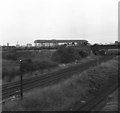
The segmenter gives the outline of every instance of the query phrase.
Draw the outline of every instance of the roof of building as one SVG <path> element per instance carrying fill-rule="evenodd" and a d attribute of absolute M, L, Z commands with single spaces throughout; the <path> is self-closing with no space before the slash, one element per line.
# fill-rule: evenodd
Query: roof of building
<path fill-rule="evenodd" d="M 59 43 L 72 42 L 89 42 L 86 40 L 35 40 L 34 43 Z"/>

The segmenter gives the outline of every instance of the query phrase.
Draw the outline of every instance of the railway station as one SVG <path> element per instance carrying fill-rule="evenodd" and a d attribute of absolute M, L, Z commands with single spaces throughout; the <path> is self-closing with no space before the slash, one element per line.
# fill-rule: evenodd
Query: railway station
<path fill-rule="evenodd" d="M 69 45 L 79 45 L 86 44 L 89 42 L 86 40 L 36 40 L 34 41 L 35 47 L 53 47 L 61 45 L 66 45 L 64 44 Z"/>
<path fill-rule="evenodd" d="M 120 73 L 119 69 L 120 63 L 120 39 L 119 41 L 120 33 L 120 19 L 116 20 L 116 18 L 120 17 L 120 2 L 113 0 L 94 1 L 90 0 L 86 1 L 80 0 L 72 1 L 74 0 L 58 0 L 60 1 L 52 0 L 21 0 L 17 2 L 14 0 L 1 0 L 0 4 L 1 6 L 1 17 L 5 18 L 0 24 L 2 32 L 1 38 L 0 51 L 1 60 L 0 61 L 1 72 L 0 85 L 0 108 L 1 112 L 28 111 L 32 112 L 36 111 L 40 112 L 49 111 L 54 112 L 71 111 L 85 112 L 89 111 L 90 113 L 97 112 L 108 112 L 115 113 L 120 111 L 118 98 L 120 89 L 119 85 Z"/>

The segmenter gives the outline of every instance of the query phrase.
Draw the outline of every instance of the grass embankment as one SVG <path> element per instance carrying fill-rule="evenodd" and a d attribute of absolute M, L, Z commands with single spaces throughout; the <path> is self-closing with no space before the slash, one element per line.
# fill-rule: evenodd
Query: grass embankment
<path fill-rule="evenodd" d="M 11 51 L 3 51 L 2 58 L 2 76 L 3 84 L 9 82 L 11 82 L 16 81 L 20 79 L 20 64 L 19 59 L 23 59 L 24 76 L 24 78 L 28 78 L 34 76 L 38 76 L 44 72 L 47 71 L 51 71 L 49 70 L 53 69 L 58 66 L 57 63 L 52 62 L 51 60 L 51 56 L 54 51 L 44 50 L 40 50 L 42 51 L 13 51 L 15 52 Z"/>
<path fill-rule="evenodd" d="M 115 83 L 112 81 L 117 81 L 118 71 L 118 62 L 117 57 L 106 63 L 103 63 L 96 67 L 89 69 L 81 74 L 75 75 L 68 79 L 67 80 L 55 85 L 46 87 L 42 89 L 35 89 L 29 92 L 25 93 L 24 97 L 22 102 L 18 100 L 14 101 L 10 101 L 3 104 L 3 112 L 4 110 L 11 111 L 22 111 L 45 111 L 43 110 L 50 111 L 56 111 L 67 110 L 71 108 L 74 105 L 79 103 L 80 105 L 80 101 L 84 100 L 92 95 L 96 94 L 94 93 L 101 90 L 106 86 L 107 86 L 112 83 Z"/>
<path fill-rule="evenodd" d="M 24 51 L 19 51 L 15 50 L 13 51 L 2 51 L 2 59 L 12 60 L 27 59 L 33 59 L 41 61 L 46 60 L 47 60 L 47 61 L 51 59 L 52 53 L 55 51 L 51 50 L 40 50 L 26 51 L 22 50 Z"/>
<path fill-rule="evenodd" d="M 15 77 L 19 75 L 19 63 L 16 61 L 10 60 L 2 59 L 2 77 L 3 83 L 9 82 Z"/>

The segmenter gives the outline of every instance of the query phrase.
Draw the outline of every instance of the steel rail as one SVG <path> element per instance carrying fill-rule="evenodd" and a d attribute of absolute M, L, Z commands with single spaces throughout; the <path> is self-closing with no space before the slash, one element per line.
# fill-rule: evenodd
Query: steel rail
<path fill-rule="evenodd" d="M 61 73 L 57 75 L 56 74 L 52 76 L 48 77 L 44 78 L 46 79 L 37 80 L 34 82 L 30 82 L 30 84 L 26 83 L 22 85 L 25 85 L 23 86 L 26 90 L 26 88 L 29 89 L 37 86 L 41 86 L 41 84 L 47 84 L 47 85 L 51 82 L 55 82 L 56 80 L 60 80 L 61 78 L 68 77 L 66 75 L 70 76 L 68 75 L 73 74 L 75 73 L 73 72 L 75 72 L 79 69 L 76 68 L 73 70 L 66 71 L 66 73 L 64 72 L 65 73 Z M 14 91 L 16 95 L 16 91 L 21 89 L 18 88 L 20 87 L 16 87 L 16 88 L 13 89 L 12 87 L 11 90 L 7 90 L 3 92 L 3 98 L 7 96 L 6 95 L 10 94 L 11 95 L 10 91 L 11 93 L 12 91 L 12 95 Z M 82 70 L 82 66 L 81 68 L 81 71 L 84 70 L 84 67 Z"/>
<path fill-rule="evenodd" d="M 25 81 L 25 83 L 29 81 L 33 80 L 33 81 L 37 79 L 41 79 L 45 77 L 50 76 L 54 74 L 56 74 L 56 72 L 49 72 L 51 73 L 42 74 L 38 77 L 33 77 L 27 78 L 23 80 L 23 84 Z M 12 87 L 16 86 L 20 84 L 20 81 L 15 81 L 17 82 L 14 82 L 2 85 L 2 89 L 6 89 L 8 86 L 9 88 Z M 77 64 L 77 66 L 76 65 L 71 67 L 70 67 L 57 71 L 57 73 L 59 73 L 63 71 L 66 71 L 67 69 L 70 70 L 75 67 L 79 67 L 78 66 L 82 64 Z"/>
<path fill-rule="evenodd" d="M 33 78 L 31 79 L 27 79 L 23 81 L 24 92 L 25 91 L 28 89 L 32 89 L 34 87 L 41 86 L 41 84 L 45 85 L 45 87 L 47 83 L 48 85 L 50 81 L 53 81 L 54 82 L 60 79 L 61 78 L 67 77 L 65 76 L 67 75 L 74 74 L 76 72 L 84 71 L 85 69 L 94 65 L 96 65 L 96 60 L 92 61 L 82 64 L 79 64 L 75 66 L 70 67 L 59 71 L 48 74 L 43 74 L 42 77 L 34 77 L 34 80 Z M 17 91 L 19 90 L 20 84 L 19 82 L 14 82 L 16 83 L 12 83 L 14 84 L 10 86 L 9 84 L 4 86 L 3 84 L 2 92 L 3 90 L 2 95 L 3 97 L 2 98 L 4 99 L 9 97 L 10 96 L 14 95 L 18 93 Z M 100 58 L 100 62 L 106 61 L 114 57 L 112 56 L 110 57 L 104 57 Z"/>
<path fill-rule="evenodd" d="M 117 81 L 116 79 L 113 83 L 112 81 L 112 84 L 109 84 L 107 85 L 102 89 L 95 92 L 94 91 L 94 96 L 93 94 L 87 98 L 83 100 L 79 100 L 69 108 L 65 109 L 65 111 L 82 111 L 83 112 L 84 110 L 84 113 L 88 113 L 88 111 L 91 113 L 92 110 L 93 112 L 97 105 L 98 105 L 107 98 L 109 94 L 110 94 L 115 90 L 118 88 L 118 83 L 115 81 Z M 82 101 L 86 102 L 84 103 L 80 102 Z"/>
<path fill-rule="evenodd" d="M 76 110 L 78 111 L 92 111 L 90 112 L 94 111 L 94 108 L 98 105 L 103 101 L 104 101 L 104 98 L 105 100 L 108 96 L 110 94 L 115 90 L 118 88 L 118 84 L 114 83 L 114 86 L 113 84 L 106 88 L 102 91 L 100 92 L 102 93 L 97 94 L 95 97 L 90 100 L 83 106 L 79 107 L 80 108 Z"/>
<path fill-rule="evenodd" d="M 45 77 L 50 76 L 54 74 L 56 74 L 56 72 L 50 72 L 51 73 L 42 74 L 38 77 L 33 77 L 27 78 L 23 80 L 23 83 L 26 82 L 33 80 L 34 82 L 35 79 L 39 79 L 40 78 L 41 79 Z M 20 83 L 20 81 L 15 81 L 17 82 L 14 82 L 2 85 L 2 89 L 4 89 L 8 87 L 12 87 L 13 85 L 13 87 L 19 85 Z M 78 64 L 73 66 L 57 71 L 57 73 L 59 73 L 63 71 L 66 71 L 67 69 L 70 70 L 73 68 L 80 66 L 82 64 Z M 96 60 L 95 58 L 94 60 Z M 101 59 L 101 58 L 100 57 L 100 59 Z M 91 61 L 90 60 L 90 62 L 91 62 Z M 87 61 L 87 63 L 88 63 L 88 62 Z"/>

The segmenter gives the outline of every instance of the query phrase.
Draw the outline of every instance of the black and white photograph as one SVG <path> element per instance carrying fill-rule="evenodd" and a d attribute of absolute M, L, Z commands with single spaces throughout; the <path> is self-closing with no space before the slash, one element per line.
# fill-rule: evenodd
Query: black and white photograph
<path fill-rule="evenodd" d="M 46 111 L 65 112 L 91 112 L 89 113 L 97 112 L 101 113 L 106 112 L 116 113 L 119 112 L 119 96 L 120 63 L 120 0 L 0 0 L 0 112 L 12 112 L 16 111 L 23 112 L 42 112 Z"/>

